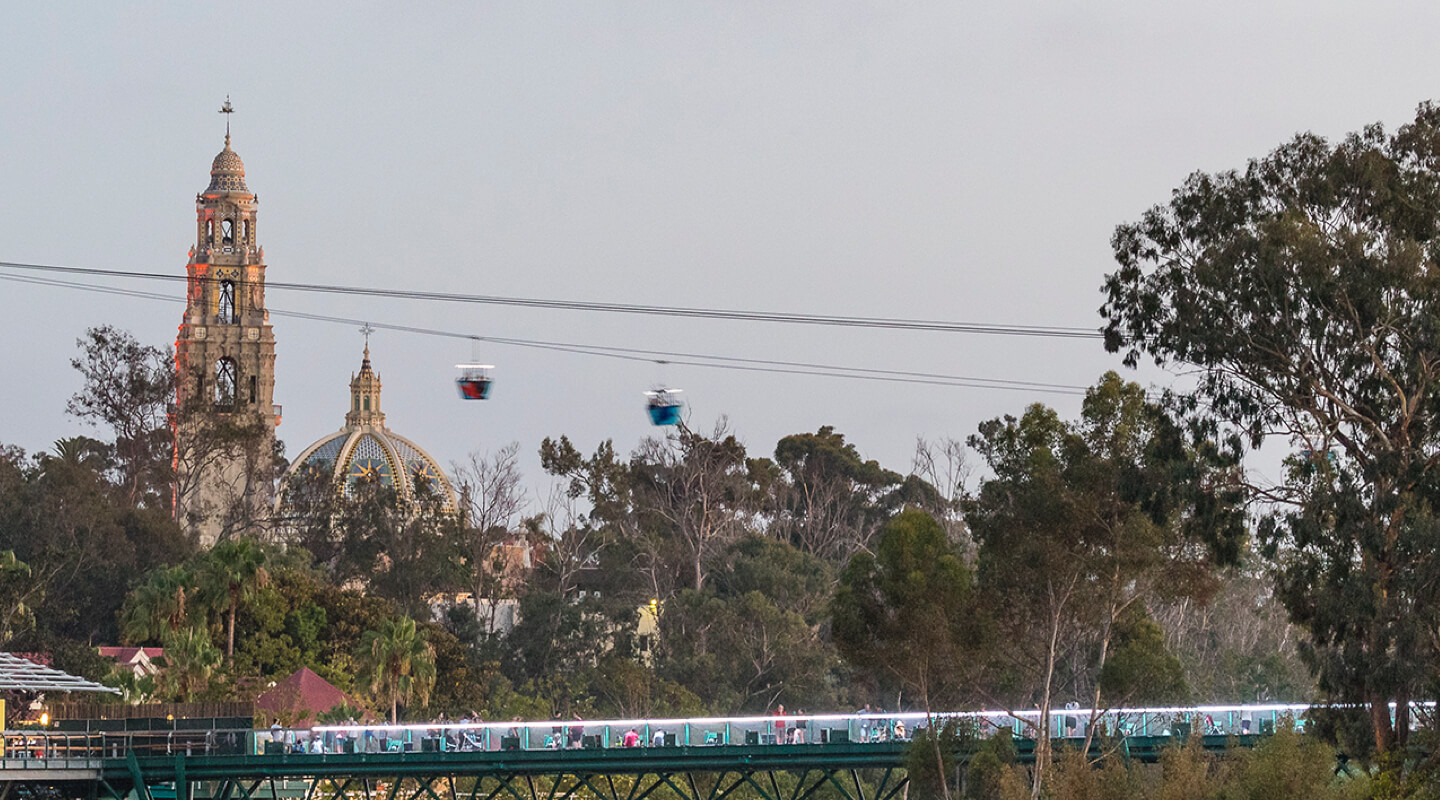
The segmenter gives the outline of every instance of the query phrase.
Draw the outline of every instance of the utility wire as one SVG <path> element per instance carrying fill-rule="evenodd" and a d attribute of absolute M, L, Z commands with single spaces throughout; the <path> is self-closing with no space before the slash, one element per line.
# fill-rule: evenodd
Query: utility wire
<path fill-rule="evenodd" d="M 1099 330 L 1075 327 L 985 324 L 952 321 L 720 309 L 480 295 L 431 291 L 375 288 L 320 284 L 266 281 L 266 289 L 443 302 L 627 314 L 882 329 L 1057 338 L 1098 339 L 1103 337 Z M 0 262 L 0 267 L 25 271 L 149 280 L 186 281 L 187 275 L 5 262 Z"/>
<path fill-rule="evenodd" d="M 347 325 L 369 324 L 377 328 L 422 335 L 478 341 L 504 345 L 611 358 L 637 362 L 664 362 L 682 365 L 743 371 L 816 376 L 968 388 L 1003 389 L 1080 396 L 1087 390 L 1083 386 L 893 370 L 667 351 L 487 336 L 475 334 L 270 308 L 269 312 L 276 316 Z M 184 301 L 171 295 L 24 275 L 16 275 L 0 272 L 0 280 L 175 303 Z"/>

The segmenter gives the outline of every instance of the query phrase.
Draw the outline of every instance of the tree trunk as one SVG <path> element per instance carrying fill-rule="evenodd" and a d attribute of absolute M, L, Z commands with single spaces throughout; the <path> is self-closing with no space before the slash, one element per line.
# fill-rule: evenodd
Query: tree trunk
<path fill-rule="evenodd" d="M 227 644 L 226 653 L 227 663 L 233 660 L 236 619 L 238 602 L 232 601 L 228 612 L 227 629 Z"/>
<path fill-rule="evenodd" d="M 1045 772 L 1049 764 L 1051 752 L 1050 723 L 1051 719 L 1052 687 L 1061 618 L 1060 609 L 1054 609 L 1052 619 L 1051 634 L 1048 646 L 1046 668 L 1035 751 L 1035 770 L 1032 783 L 1032 799 L 1040 797 Z"/>
<path fill-rule="evenodd" d="M 1394 729 L 1395 743 L 1398 748 L 1404 749 L 1408 743 L 1408 735 L 1410 728 L 1410 693 L 1408 688 L 1399 690 L 1396 699 L 1395 724 Z"/>
<path fill-rule="evenodd" d="M 1394 737 L 1394 730 L 1391 723 L 1388 700 L 1377 692 L 1371 692 L 1369 700 L 1372 726 L 1377 754 L 1383 754 L 1389 751 Z"/>
<path fill-rule="evenodd" d="M 928 688 L 928 680 L 921 689 L 925 709 L 928 728 L 936 761 L 937 775 L 941 786 L 942 800 L 950 800 L 950 794 L 947 774 L 944 764 L 940 741 L 941 731 L 937 726 L 935 717 L 933 716 Z M 898 701 L 896 708 L 900 708 Z"/>
<path fill-rule="evenodd" d="M 1112 638 L 1114 622 L 1119 612 L 1117 607 L 1120 603 L 1112 598 L 1100 645 L 1100 651 L 1095 676 L 1095 687 L 1088 720 L 1082 753 L 1088 758 L 1093 740 L 1095 724 L 1101 707 L 1101 692 L 1100 677 L 1108 657 L 1108 646 Z M 1118 582 L 1119 576 L 1118 565 L 1112 578 L 1112 582 Z"/>

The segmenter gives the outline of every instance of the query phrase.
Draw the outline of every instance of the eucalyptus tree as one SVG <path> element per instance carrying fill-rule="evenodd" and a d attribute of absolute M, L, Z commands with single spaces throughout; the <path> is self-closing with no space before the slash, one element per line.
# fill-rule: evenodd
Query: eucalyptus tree
<path fill-rule="evenodd" d="M 1040 711 L 1034 790 L 1037 797 L 1048 765 L 1051 712 L 1062 678 L 1069 677 L 1069 694 L 1097 711 L 1141 687 L 1122 685 L 1116 676 L 1142 674 L 1139 664 L 1167 665 L 1164 653 L 1153 653 L 1153 637 L 1129 635 L 1145 626 L 1133 618 L 1149 599 L 1207 591 L 1215 563 L 1229 556 L 1245 533 L 1238 498 L 1185 441 L 1182 432 L 1137 384 L 1123 382 L 1113 371 L 1087 392 L 1080 419 L 1070 423 L 1042 404 L 1031 405 L 1022 416 L 987 421 L 970 441 L 993 473 L 966 502 L 966 519 L 979 544 L 979 582 L 986 592 L 1001 599 L 1000 617 L 1010 644 L 1002 652 L 1021 676 L 1021 686 L 1033 688 Z M 1116 643 L 1124 644 L 1130 667 L 1102 679 Z M 1063 661 L 1080 665 L 1067 677 L 1059 672 Z"/>
<path fill-rule="evenodd" d="M 693 590 L 702 590 L 715 557 L 743 535 L 749 517 L 757 507 L 758 498 L 750 481 L 745 447 L 729 429 L 723 418 L 708 437 L 697 433 L 682 425 L 665 439 L 646 439 L 631 459 L 632 485 L 639 514 L 657 531 L 653 535 L 670 544 L 683 557 Z"/>
<path fill-rule="evenodd" d="M 171 496 L 173 442 L 171 419 L 175 409 L 175 371 L 173 354 L 169 349 L 143 345 L 128 332 L 109 326 L 90 327 L 76 344 L 83 352 L 70 363 L 82 376 L 83 386 L 67 403 L 69 413 L 96 426 L 109 428 L 114 436 L 113 452 L 120 484 L 130 506 L 150 504 L 169 508 Z"/>
<path fill-rule="evenodd" d="M 856 447 L 830 426 L 821 426 L 816 432 L 786 436 L 776 444 L 775 461 L 783 479 L 771 483 L 771 533 L 809 553 L 843 565 L 851 555 L 870 546 L 877 529 L 899 509 L 903 476 L 880 465 L 877 461 L 863 459 Z"/>
<path fill-rule="evenodd" d="M 1286 475 L 1278 485 L 1253 485 L 1254 498 L 1272 503 L 1258 533 L 1277 565 L 1279 596 L 1309 635 L 1305 654 L 1323 692 L 1335 700 L 1368 704 L 1375 748 L 1382 751 L 1403 742 L 1409 729 L 1408 702 L 1433 672 L 1437 656 L 1433 638 L 1440 612 L 1440 338 L 1440 107 L 1425 102 L 1412 121 L 1391 135 L 1375 124 L 1333 143 L 1307 132 L 1238 170 L 1193 174 L 1162 204 L 1117 229 L 1112 242 L 1119 267 L 1105 282 L 1106 345 L 1134 366 L 1142 357 L 1192 370 L 1198 382 L 1187 407 L 1196 424 L 1234 432 L 1237 446 L 1279 438 L 1295 450 Z M 1394 726 L 1387 708 L 1399 704 Z"/>
<path fill-rule="evenodd" d="M 832 635 L 842 657 L 892 686 L 914 693 L 927 712 L 939 704 L 960 701 L 981 681 L 993 641 L 986 611 L 974 586 L 973 575 L 958 549 L 949 540 L 940 524 L 927 513 L 911 508 L 894 517 L 881 529 L 874 553 L 861 552 L 852 557 L 842 573 L 832 606 Z M 947 773 L 937 737 L 932 752 L 940 775 Z M 942 782 L 942 796 L 949 797 L 949 788 Z"/>
<path fill-rule="evenodd" d="M 339 502 L 333 526 L 340 534 L 337 561 L 340 580 L 361 580 L 370 593 L 392 600 L 414 616 L 429 615 L 431 597 L 464 584 L 460 535 L 461 523 L 459 515 L 444 506 L 444 497 L 429 490 L 427 482 L 418 482 L 416 498 L 405 499 L 396 488 L 369 478 L 355 482 L 350 493 Z"/>

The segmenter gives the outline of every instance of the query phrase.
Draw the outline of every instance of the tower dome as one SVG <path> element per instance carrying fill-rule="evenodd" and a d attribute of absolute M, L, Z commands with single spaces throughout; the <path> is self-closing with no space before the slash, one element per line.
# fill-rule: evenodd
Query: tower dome
<path fill-rule="evenodd" d="M 245 170 L 243 162 L 237 153 L 230 147 L 230 136 L 227 132 L 224 149 L 212 160 L 211 180 L 206 192 L 228 191 L 249 192 L 244 180 Z"/>
<path fill-rule="evenodd" d="M 343 429 L 322 438 L 303 450 L 291 466 L 286 478 L 304 471 L 319 471 L 331 475 L 338 489 L 351 496 L 361 481 L 370 480 L 395 490 L 404 501 L 413 502 L 428 499 L 438 500 L 444 510 L 453 511 L 456 507 L 456 497 L 450 481 L 435 459 L 414 442 L 388 429 L 380 405 L 381 378 L 373 371 L 367 343 L 360 372 L 351 378 L 351 409 L 347 412 Z"/>

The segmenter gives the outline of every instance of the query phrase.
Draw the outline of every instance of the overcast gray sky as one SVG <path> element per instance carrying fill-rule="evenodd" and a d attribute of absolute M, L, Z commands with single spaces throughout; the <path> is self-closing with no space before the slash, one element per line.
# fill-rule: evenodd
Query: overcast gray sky
<path fill-rule="evenodd" d="M 1023 324 L 1095 326 L 1113 227 L 1161 201 L 1192 171 L 1237 168 L 1303 129 L 1334 137 L 1371 122 L 1400 125 L 1435 91 L 1440 3 L 1133 2 L 1075 3 L 358 3 L 5 3 L 0 16 L 0 260 L 182 274 L 193 236 L 194 200 L 223 141 L 222 100 L 232 97 L 234 143 L 260 201 L 258 232 L 273 280 L 589 300 Z M 980 421 L 1044 400 L 1073 415 L 1076 399 L 1011 391 L 926 387 L 648 365 L 489 345 L 479 355 L 498 366 L 493 400 L 466 404 L 455 397 L 452 365 L 472 356 L 467 343 L 381 331 L 371 345 L 391 427 L 448 462 L 518 440 L 532 485 L 542 485 L 534 452 L 543 436 L 567 434 L 586 452 L 608 437 L 625 453 L 649 433 L 640 393 L 659 378 L 686 388 L 696 428 L 725 413 L 755 454 L 770 454 L 778 437 L 831 424 L 888 467 L 907 470 L 916 437 L 967 436 Z M 1086 385 L 1119 362 L 1094 342 L 850 330 L 460 306 L 270 292 L 269 306 L 494 335 Z M 181 313 L 179 285 L 126 285 L 174 293 L 176 304 L 0 283 L 0 442 L 35 450 L 87 430 L 63 411 L 79 380 L 67 364 L 85 327 L 113 323 L 156 345 L 172 344 Z M 281 433 L 291 456 L 343 423 L 347 381 L 360 362 L 361 337 L 352 328 L 275 317 Z"/>

